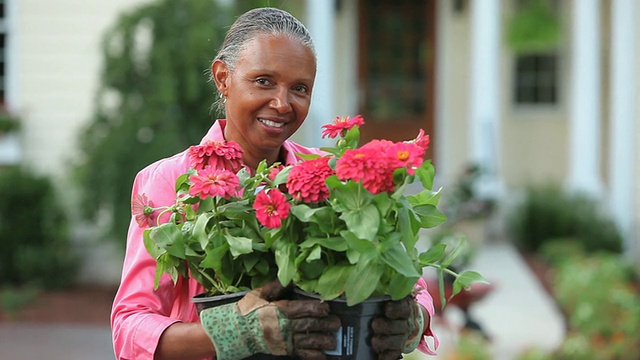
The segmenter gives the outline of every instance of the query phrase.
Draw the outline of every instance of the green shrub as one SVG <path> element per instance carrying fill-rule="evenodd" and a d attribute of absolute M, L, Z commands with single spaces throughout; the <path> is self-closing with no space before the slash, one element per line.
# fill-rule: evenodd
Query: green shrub
<path fill-rule="evenodd" d="M 22 308 L 36 299 L 39 293 L 39 288 L 32 286 L 24 286 L 26 287 L 16 288 L 10 287 L 0 288 L 0 312 L 7 315 L 10 318 L 17 317 Z"/>
<path fill-rule="evenodd" d="M 490 343 L 477 332 L 462 332 L 455 346 L 447 357 L 449 359 L 483 360 L 488 360 L 492 358 L 490 350 Z"/>
<path fill-rule="evenodd" d="M 586 253 L 582 244 L 574 238 L 552 238 L 544 242 L 538 250 L 538 255 L 549 264 L 554 267 L 560 266 L 563 262 L 585 257 Z"/>
<path fill-rule="evenodd" d="M 77 257 L 72 254 L 67 219 L 55 197 L 53 185 L 49 179 L 18 168 L 8 168 L 0 171 L 0 248 L 0 284 L 18 286 L 29 284 L 36 284 L 45 288 L 59 288 L 70 284 L 74 279 L 78 265 Z"/>
<path fill-rule="evenodd" d="M 598 254 L 590 257 L 576 257 L 563 262 L 557 267 L 554 279 L 554 293 L 559 305 L 566 314 L 570 331 L 567 338 L 557 353 L 556 359 L 637 359 L 637 355 L 640 351 L 640 339 L 637 334 L 640 333 L 640 296 L 633 286 L 633 272 L 630 264 L 624 262 L 619 256 L 611 254 Z"/>
<path fill-rule="evenodd" d="M 552 239 L 563 238 L 571 238 L 580 243 L 587 252 L 605 251 L 618 253 L 622 251 L 622 238 L 613 221 L 601 212 L 599 203 L 583 194 L 567 192 L 554 185 L 532 186 L 527 188 L 525 199 L 514 210 L 508 220 L 508 229 L 511 236 L 521 248 L 527 251 L 537 251 L 541 245 Z"/>

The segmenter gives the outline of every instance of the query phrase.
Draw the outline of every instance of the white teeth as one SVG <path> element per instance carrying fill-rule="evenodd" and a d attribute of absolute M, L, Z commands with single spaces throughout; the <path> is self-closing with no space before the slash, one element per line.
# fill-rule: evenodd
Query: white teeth
<path fill-rule="evenodd" d="M 264 119 L 260 119 L 258 120 L 268 126 L 273 127 L 280 128 L 284 126 L 284 124 L 282 123 L 275 122 L 268 120 Z"/>

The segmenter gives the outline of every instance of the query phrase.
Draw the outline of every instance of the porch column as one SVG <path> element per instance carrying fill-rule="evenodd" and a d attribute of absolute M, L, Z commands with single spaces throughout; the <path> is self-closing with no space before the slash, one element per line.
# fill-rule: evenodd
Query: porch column
<path fill-rule="evenodd" d="M 502 191 L 502 184 L 499 177 L 500 149 L 500 95 L 499 91 L 500 79 L 500 0 L 475 0 L 469 2 L 471 9 L 471 67 L 469 128 L 470 160 L 481 167 L 487 172 L 479 180 L 479 186 L 478 190 L 481 196 L 488 197 L 497 197 Z"/>
<path fill-rule="evenodd" d="M 312 104 L 307 119 L 303 125 L 306 129 L 303 144 L 318 147 L 330 145 L 334 142 L 321 138 L 321 126 L 330 122 L 338 114 L 334 114 L 334 103 L 332 87 L 334 80 L 334 60 L 333 62 L 335 35 L 335 5 L 333 1 L 306 0 L 305 24 L 312 35 L 317 55 L 317 70 L 315 82 L 312 94 Z"/>
<path fill-rule="evenodd" d="M 636 162 L 635 153 L 635 130 L 634 117 L 637 112 L 634 99 L 637 87 L 635 68 L 636 58 L 635 39 L 638 29 L 635 24 L 636 14 L 636 0 L 616 0 L 611 3 L 611 59 L 610 64 L 611 78 L 610 130 L 609 151 L 610 175 L 610 187 L 609 208 L 624 237 L 626 250 L 631 250 L 633 237 L 634 205 L 637 194 L 634 190 L 634 166 Z"/>
<path fill-rule="evenodd" d="M 597 198 L 602 197 L 603 187 L 601 177 L 601 136 L 600 113 L 601 109 L 600 54 L 600 19 L 600 0 L 572 0 L 573 14 L 571 30 L 571 78 L 569 128 L 569 168 L 568 185 L 570 189 L 583 191 Z"/>

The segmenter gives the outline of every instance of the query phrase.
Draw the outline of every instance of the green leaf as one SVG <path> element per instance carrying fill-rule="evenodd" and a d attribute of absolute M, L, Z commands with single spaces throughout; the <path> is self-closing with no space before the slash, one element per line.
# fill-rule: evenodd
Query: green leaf
<path fill-rule="evenodd" d="M 282 184 L 286 183 L 287 180 L 292 167 L 293 166 L 287 166 L 282 169 L 282 170 L 278 172 L 273 182 L 274 187 L 277 187 Z"/>
<path fill-rule="evenodd" d="M 181 175 L 176 179 L 175 186 L 175 192 L 178 193 L 185 188 L 188 190 L 189 186 L 188 181 L 189 175 L 190 174 L 186 173 Z"/>
<path fill-rule="evenodd" d="M 381 252 L 381 258 L 385 263 L 391 267 L 396 271 L 406 277 L 415 278 L 417 279 L 421 275 L 416 269 L 413 265 L 413 262 L 403 247 L 400 243 L 395 243 L 393 246 Z"/>
<path fill-rule="evenodd" d="M 317 245 L 313 247 L 311 253 L 307 256 L 305 261 L 309 262 L 320 259 L 321 258 L 322 250 L 321 246 Z"/>
<path fill-rule="evenodd" d="M 332 187 L 331 192 L 333 197 L 337 202 L 339 206 L 336 207 L 336 211 L 356 211 L 361 209 L 370 204 L 373 199 L 373 195 L 363 187 L 360 183 L 352 182 L 344 183 L 338 180 L 337 182 L 331 180 Z M 333 178 L 337 179 L 335 175 L 328 178 L 327 181 Z"/>
<path fill-rule="evenodd" d="M 291 243 L 287 242 L 281 241 L 275 251 L 275 260 L 278 267 L 278 278 L 282 284 L 289 284 L 293 279 L 295 275 L 296 271 L 294 260 L 295 260 L 295 245 Z"/>
<path fill-rule="evenodd" d="M 426 266 L 435 264 L 444 258 L 445 254 L 446 245 L 441 243 L 435 245 L 431 247 L 426 252 L 419 254 L 419 259 L 422 266 Z"/>
<path fill-rule="evenodd" d="M 213 209 L 214 205 L 214 197 L 210 197 L 203 200 L 200 200 L 197 211 L 198 214 L 202 214 L 207 212 Z"/>
<path fill-rule="evenodd" d="M 339 216 L 347 225 L 348 229 L 354 233 L 357 237 L 371 241 L 373 241 L 375 238 L 380 226 L 380 214 L 374 204 L 369 204 L 357 209 L 345 212 Z"/>
<path fill-rule="evenodd" d="M 184 236 L 177 225 L 170 223 L 165 223 L 157 227 L 150 229 L 149 237 L 161 248 L 165 249 L 169 253 L 174 256 L 184 259 L 185 257 L 184 240 Z"/>
<path fill-rule="evenodd" d="M 419 217 L 421 221 L 421 226 L 424 228 L 432 228 L 437 226 L 441 224 L 447 220 L 446 216 L 439 210 L 435 206 L 431 205 L 420 205 L 415 207 L 414 206 L 414 211 Z"/>
<path fill-rule="evenodd" d="M 343 294 L 349 277 L 355 267 L 351 265 L 335 265 L 328 268 L 319 278 L 315 291 L 321 295 L 322 300 L 331 300 Z"/>
<path fill-rule="evenodd" d="M 384 217 L 394 205 L 395 203 L 395 199 L 391 198 L 388 193 L 383 192 L 374 196 L 373 201 L 378 209 L 379 213 Z"/>
<path fill-rule="evenodd" d="M 343 139 L 344 139 L 346 143 L 346 147 L 350 148 L 351 149 L 356 148 L 360 139 L 360 134 L 359 127 L 355 126 L 348 130 Z"/>
<path fill-rule="evenodd" d="M 312 160 L 321 157 L 321 155 L 317 154 L 311 154 L 295 153 L 296 157 L 297 157 L 303 160 Z"/>
<path fill-rule="evenodd" d="M 326 211 L 324 207 L 312 208 L 305 204 L 298 204 L 290 207 L 290 213 L 300 220 L 304 222 L 319 222 L 319 219 L 315 216 L 319 212 Z"/>
<path fill-rule="evenodd" d="M 348 247 L 346 240 L 342 237 L 329 237 L 325 238 L 315 237 L 309 237 L 298 246 L 302 249 L 310 248 L 319 245 L 324 248 L 340 252 L 346 251 Z"/>
<path fill-rule="evenodd" d="M 430 204 L 431 205 L 437 206 L 441 197 L 442 187 L 435 192 L 427 189 L 423 190 L 417 194 L 413 195 L 407 195 L 407 199 L 413 206 Z"/>
<path fill-rule="evenodd" d="M 252 239 L 245 237 L 239 237 L 233 236 L 227 233 L 225 236 L 225 238 L 229 245 L 231 254 L 235 259 L 242 254 L 248 254 L 252 252 L 253 248 Z"/>
<path fill-rule="evenodd" d="M 298 265 L 299 271 L 301 278 L 306 279 L 316 279 L 320 277 L 327 267 L 326 263 L 321 260 L 315 260 L 310 262 L 304 261 Z"/>
<path fill-rule="evenodd" d="M 172 258 L 169 253 L 163 253 L 157 260 L 156 272 L 154 282 L 154 289 L 157 289 L 158 287 L 161 276 L 166 273 L 169 274 L 174 284 L 176 284 L 178 280 L 179 275 L 177 267 L 179 266 L 179 259 Z"/>
<path fill-rule="evenodd" d="M 371 256 L 361 256 L 359 261 L 347 279 L 345 293 L 347 305 L 352 306 L 361 302 L 369 298 L 375 290 L 379 282 L 383 272 L 383 267 L 378 263 L 376 258 Z"/>
<path fill-rule="evenodd" d="M 467 244 L 466 243 L 466 237 L 462 237 L 458 243 L 455 247 L 445 258 L 442 262 L 441 265 L 446 268 L 447 267 L 460 255 L 465 248 Z"/>
<path fill-rule="evenodd" d="M 207 268 L 216 270 L 220 270 L 223 259 L 228 253 L 229 249 L 229 245 L 225 243 L 208 250 L 205 257 L 201 262 L 199 266 L 203 268 Z"/>
<path fill-rule="evenodd" d="M 365 254 L 372 253 L 376 251 L 375 246 L 372 242 L 367 240 L 361 239 L 351 232 L 347 231 L 344 231 L 340 233 L 345 240 L 349 248 L 354 250 L 359 253 Z"/>
<path fill-rule="evenodd" d="M 263 161 L 260 161 L 256 169 L 256 173 L 259 174 L 259 173 L 263 173 L 267 167 L 267 163 L 266 160 L 261 160 Z"/>
<path fill-rule="evenodd" d="M 194 224 L 192 233 L 195 240 L 200 244 L 202 249 L 206 248 L 209 242 L 209 236 L 206 231 L 207 225 L 213 214 L 206 214 L 201 214 L 197 219 Z"/>
<path fill-rule="evenodd" d="M 153 258 L 157 260 L 162 254 L 167 253 L 165 249 L 157 244 L 150 236 L 151 230 L 147 228 L 143 233 L 143 242 L 145 247 L 147 251 Z"/>
<path fill-rule="evenodd" d="M 449 299 L 450 299 L 457 294 L 464 288 L 466 290 L 470 290 L 472 284 L 476 282 L 484 283 L 489 285 L 489 283 L 482 275 L 477 272 L 473 271 L 464 271 L 458 275 L 454 281 L 453 286 L 452 293 Z"/>
<path fill-rule="evenodd" d="M 402 299 L 408 295 L 413 291 L 415 285 L 419 278 L 420 277 L 406 277 L 400 274 L 395 274 L 389 281 L 387 289 L 387 293 L 391 296 L 392 300 L 398 300 Z"/>
<path fill-rule="evenodd" d="M 411 221 L 409 217 L 409 212 L 406 208 L 402 207 L 397 210 L 397 227 L 401 237 L 400 239 L 406 248 L 413 248 L 418 240 L 418 237 L 414 231 Z"/>
<path fill-rule="evenodd" d="M 430 190 L 432 189 L 435 175 L 435 169 L 430 160 L 425 160 L 420 168 L 416 169 L 415 175 L 416 174 L 420 180 L 424 188 Z"/>
<path fill-rule="evenodd" d="M 254 256 L 249 256 L 243 257 L 242 261 L 244 268 L 247 273 L 251 273 L 260 259 L 261 255 L 257 254 L 252 255 Z"/>

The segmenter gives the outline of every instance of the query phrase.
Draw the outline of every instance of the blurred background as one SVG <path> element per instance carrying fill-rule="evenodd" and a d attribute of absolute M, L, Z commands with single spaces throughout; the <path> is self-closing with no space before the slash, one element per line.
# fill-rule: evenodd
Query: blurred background
<path fill-rule="evenodd" d="M 207 71 L 226 31 L 237 15 L 258 5 L 285 8 L 309 27 L 318 53 L 318 70 L 309 117 L 294 139 L 308 146 L 323 146 L 319 127 L 337 116 L 362 114 L 366 122 L 362 129 L 363 141 L 375 138 L 406 141 L 423 129 L 432 137 L 428 156 L 434 160 L 448 222 L 423 237 L 426 245 L 467 236 L 469 245 L 455 267 L 480 271 L 492 285 L 472 288 L 432 319 L 442 347 L 438 359 L 636 359 L 640 358 L 640 233 L 639 151 L 640 119 L 640 54 L 640 5 L 634 0 L 283 0 L 279 1 L 219 0 L 0 0 L 0 309 L 0 358 L 33 359 L 44 349 L 49 359 L 112 359 L 108 315 L 119 278 L 130 211 L 131 184 L 138 169 L 198 142 L 218 114 L 213 110 L 214 90 Z"/>

